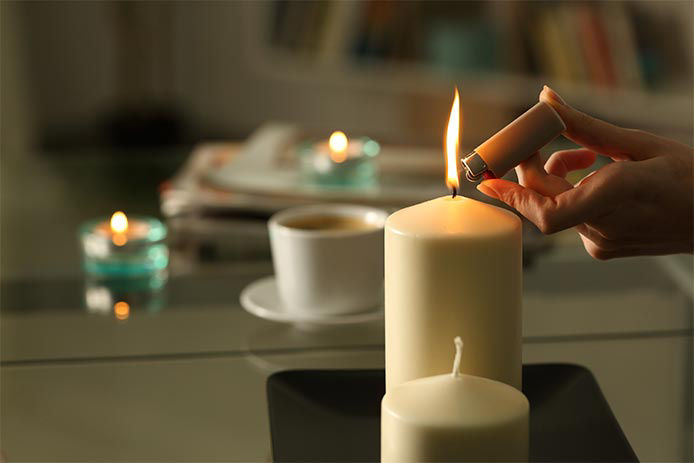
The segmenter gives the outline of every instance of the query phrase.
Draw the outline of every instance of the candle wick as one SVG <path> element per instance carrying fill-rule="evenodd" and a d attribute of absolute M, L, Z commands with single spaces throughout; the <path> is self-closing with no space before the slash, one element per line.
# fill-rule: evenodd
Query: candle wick
<path fill-rule="evenodd" d="M 462 376 L 460 370 L 460 365 L 462 358 L 463 342 L 460 336 L 456 336 L 454 340 L 456 350 L 453 367 L 452 374 L 453 378 Z"/>
<path fill-rule="evenodd" d="M 452 198 L 455 198 L 457 194 L 457 190 L 455 186 L 453 187 L 452 188 Z"/>

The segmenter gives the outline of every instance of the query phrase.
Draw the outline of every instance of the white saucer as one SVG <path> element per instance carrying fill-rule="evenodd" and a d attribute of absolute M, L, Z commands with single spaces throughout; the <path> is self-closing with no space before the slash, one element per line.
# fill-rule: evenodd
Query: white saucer
<path fill-rule="evenodd" d="M 240 303 L 246 311 L 261 318 L 277 322 L 319 325 L 336 325 L 362 323 L 383 318 L 383 307 L 379 306 L 363 311 L 354 313 L 322 315 L 308 314 L 297 314 L 287 312 L 279 296 L 275 276 L 269 276 L 260 279 L 250 284 L 241 292 Z"/>

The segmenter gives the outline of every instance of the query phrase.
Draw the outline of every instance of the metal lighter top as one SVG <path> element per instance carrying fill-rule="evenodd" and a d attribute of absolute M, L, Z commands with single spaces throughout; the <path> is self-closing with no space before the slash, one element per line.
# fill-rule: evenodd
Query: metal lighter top
<path fill-rule="evenodd" d="M 495 177 L 499 178 L 529 157 L 564 131 L 566 126 L 558 114 L 548 103 L 539 102 L 479 146 L 461 161 L 468 180 L 472 182 L 477 181 L 487 173 L 491 173 Z"/>

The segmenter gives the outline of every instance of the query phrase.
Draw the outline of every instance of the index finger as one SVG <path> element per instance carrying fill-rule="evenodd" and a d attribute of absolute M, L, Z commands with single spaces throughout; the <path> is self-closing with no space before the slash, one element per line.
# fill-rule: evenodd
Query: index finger
<path fill-rule="evenodd" d="M 655 135 L 637 130 L 623 128 L 593 117 L 575 109 L 567 104 L 559 95 L 550 88 L 545 86 L 539 96 L 539 100 L 550 104 L 557 112 L 567 127 L 564 135 L 573 141 L 593 151 L 605 154 L 616 160 L 642 160 L 654 157 L 658 139 Z"/>
<path fill-rule="evenodd" d="M 483 193 L 498 199 L 514 208 L 536 225 L 544 234 L 551 234 L 587 222 L 597 215 L 602 214 L 604 209 L 609 202 L 604 200 L 604 195 L 602 191 L 589 184 L 571 188 L 553 197 L 545 196 L 530 188 L 502 179 L 484 180 L 477 188 Z"/>

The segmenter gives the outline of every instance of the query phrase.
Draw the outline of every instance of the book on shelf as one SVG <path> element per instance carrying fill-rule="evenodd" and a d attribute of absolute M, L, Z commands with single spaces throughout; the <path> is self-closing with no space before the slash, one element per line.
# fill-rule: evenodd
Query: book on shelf
<path fill-rule="evenodd" d="M 601 19 L 593 6 L 586 4 L 580 4 L 576 6 L 574 18 L 576 29 L 576 33 L 580 40 L 582 56 L 586 68 L 589 81 L 599 86 L 612 87 L 616 85 L 615 71 L 613 67 L 610 48 L 608 42 L 607 32 Z"/>

